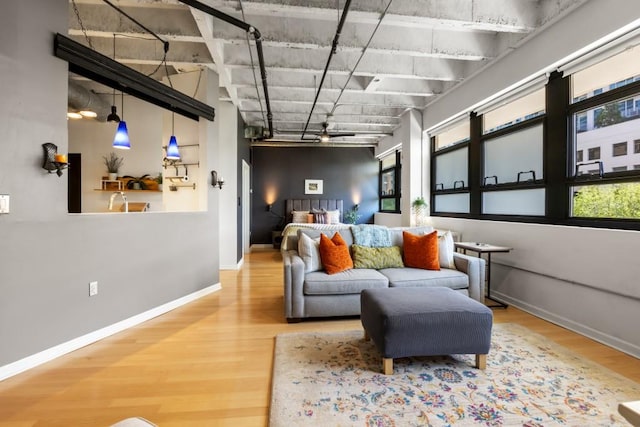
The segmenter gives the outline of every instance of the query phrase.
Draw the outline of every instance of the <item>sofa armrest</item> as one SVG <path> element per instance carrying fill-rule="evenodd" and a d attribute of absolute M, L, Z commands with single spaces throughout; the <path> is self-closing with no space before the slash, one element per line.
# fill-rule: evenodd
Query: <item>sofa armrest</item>
<path fill-rule="evenodd" d="M 298 319 L 303 317 L 304 309 L 304 299 L 303 288 L 305 272 L 305 266 L 303 261 L 295 250 L 290 250 L 282 252 L 284 273 L 284 310 L 286 319 Z"/>
<path fill-rule="evenodd" d="M 455 252 L 454 255 L 454 262 L 456 269 L 467 274 L 469 281 L 469 297 L 478 301 L 484 303 L 485 287 L 485 270 L 486 262 L 483 258 L 475 257 Z"/>

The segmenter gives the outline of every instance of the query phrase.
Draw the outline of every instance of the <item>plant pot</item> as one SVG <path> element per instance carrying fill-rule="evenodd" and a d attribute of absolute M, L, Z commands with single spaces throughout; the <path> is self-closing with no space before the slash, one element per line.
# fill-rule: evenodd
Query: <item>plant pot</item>
<path fill-rule="evenodd" d="M 117 173 L 113 173 L 112 172 L 108 173 L 108 179 L 111 181 L 116 181 L 117 179 Z"/>

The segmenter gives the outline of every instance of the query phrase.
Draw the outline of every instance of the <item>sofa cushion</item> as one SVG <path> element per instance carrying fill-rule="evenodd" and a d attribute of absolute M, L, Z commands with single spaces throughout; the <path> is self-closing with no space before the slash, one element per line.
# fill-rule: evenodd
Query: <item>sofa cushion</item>
<path fill-rule="evenodd" d="M 376 270 L 372 269 L 351 269 L 336 274 L 330 275 L 322 271 L 306 273 L 302 292 L 306 295 L 320 295 L 359 294 L 363 289 L 382 288 L 388 287 L 388 281 L 387 277 Z"/>
<path fill-rule="evenodd" d="M 353 238 L 349 225 L 335 225 L 335 229 L 333 225 L 328 225 L 329 229 L 322 230 L 318 229 L 308 228 L 302 228 L 297 231 L 299 237 L 300 234 L 303 233 L 307 235 L 313 239 L 315 238 L 319 238 L 322 233 L 328 236 L 332 236 L 335 232 L 339 232 L 341 236 L 347 245 L 347 246 L 351 246 L 353 243 Z"/>
<path fill-rule="evenodd" d="M 311 272 L 321 270 L 323 269 L 320 256 L 319 245 L 320 237 L 313 239 L 302 233 L 298 241 L 298 253 L 305 265 L 305 272 Z"/>
<path fill-rule="evenodd" d="M 384 226 L 368 224 L 362 224 L 360 225 L 354 225 L 351 229 L 353 236 L 354 244 L 371 247 L 392 247 L 388 228 Z"/>
<path fill-rule="evenodd" d="M 438 241 L 439 263 L 441 268 L 455 269 L 453 254 L 455 252 L 454 243 L 453 237 L 451 231 L 447 231 L 442 234 L 438 236 Z"/>
<path fill-rule="evenodd" d="M 440 270 L 439 259 L 438 243 L 437 230 L 428 234 L 419 236 L 403 230 L 403 255 L 404 265 L 408 267 L 418 268 L 432 270 Z"/>
<path fill-rule="evenodd" d="M 430 226 L 422 226 L 420 227 L 395 227 L 389 228 L 389 231 L 391 243 L 392 246 L 400 246 L 402 249 L 403 243 L 403 231 L 407 231 L 413 234 L 418 235 L 422 235 L 427 234 L 435 230 Z"/>
<path fill-rule="evenodd" d="M 328 274 L 334 274 L 353 268 L 353 262 L 351 258 L 349 248 L 341 236 L 337 231 L 330 240 L 324 233 L 320 237 L 320 242 L 319 247 L 321 260 L 323 267 Z"/>
<path fill-rule="evenodd" d="M 406 268 L 392 268 L 377 270 L 389 279 L 389 287 L 414 287 L 418 286 L 427 287 L 447 287 L 453 289 L 464 289 L 469 287 L 469 278 L 465 273 L 452 269 L 442 269 L 438 271 L 404 267 Z"/>
<path fill-rule="evenodd" d="M 381 247 L 369 247 L 355 244 L 351 246 L 351 248 L 353 254 L 354 268 L 369 268 L 376 269 L 397 267 L 398 268 L 404 267 L 401 252 L 399 246 Z"/>

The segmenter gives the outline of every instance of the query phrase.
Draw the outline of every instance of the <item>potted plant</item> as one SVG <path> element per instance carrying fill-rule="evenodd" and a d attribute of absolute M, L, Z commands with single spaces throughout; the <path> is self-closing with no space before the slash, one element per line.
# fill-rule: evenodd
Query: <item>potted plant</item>
<path fill-rule="evenodd" d="M 345 211 L 344 218 L 345 222 L 349 224 L 356 224 L 361 215 L 358 212 L 359 207 L 356 203 L 352 209 L 346 212 Z"/>
<path fill-rule="evenodd" d="M 103 156 L 104 163 L 107 169 L 110 182 L 117 180 L 117 176 L 119 169 L 123 163 L 123 158 L 118 156 L 112 152 L 107 156 Z"/>
<path fill-rule="evenodd" d="M 421 196 L 412 201 L 412 211 L 414 215 L 416 225 L 426 225 L 428 214 L 428 204 L 422 196 Z"/>

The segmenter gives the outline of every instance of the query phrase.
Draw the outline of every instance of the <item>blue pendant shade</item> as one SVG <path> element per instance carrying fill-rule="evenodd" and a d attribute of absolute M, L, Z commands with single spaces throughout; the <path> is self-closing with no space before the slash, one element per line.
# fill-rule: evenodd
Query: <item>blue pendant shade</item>
<path fill-rule="evenodd" d="M 130 142 L 126 122 L 123 120 L 119 122 L 117 130 L 114 138 L 113 145 L 114 148 L 123 149 L 130 149 Z"/>
<path fill-rule="evenodd" d="M 176 137 L 173 134 L 170 138 L 169 143 L 167 147 L 167 153 L 166 158 L 170 160 L 180 160 L 180 155 Z"/>

